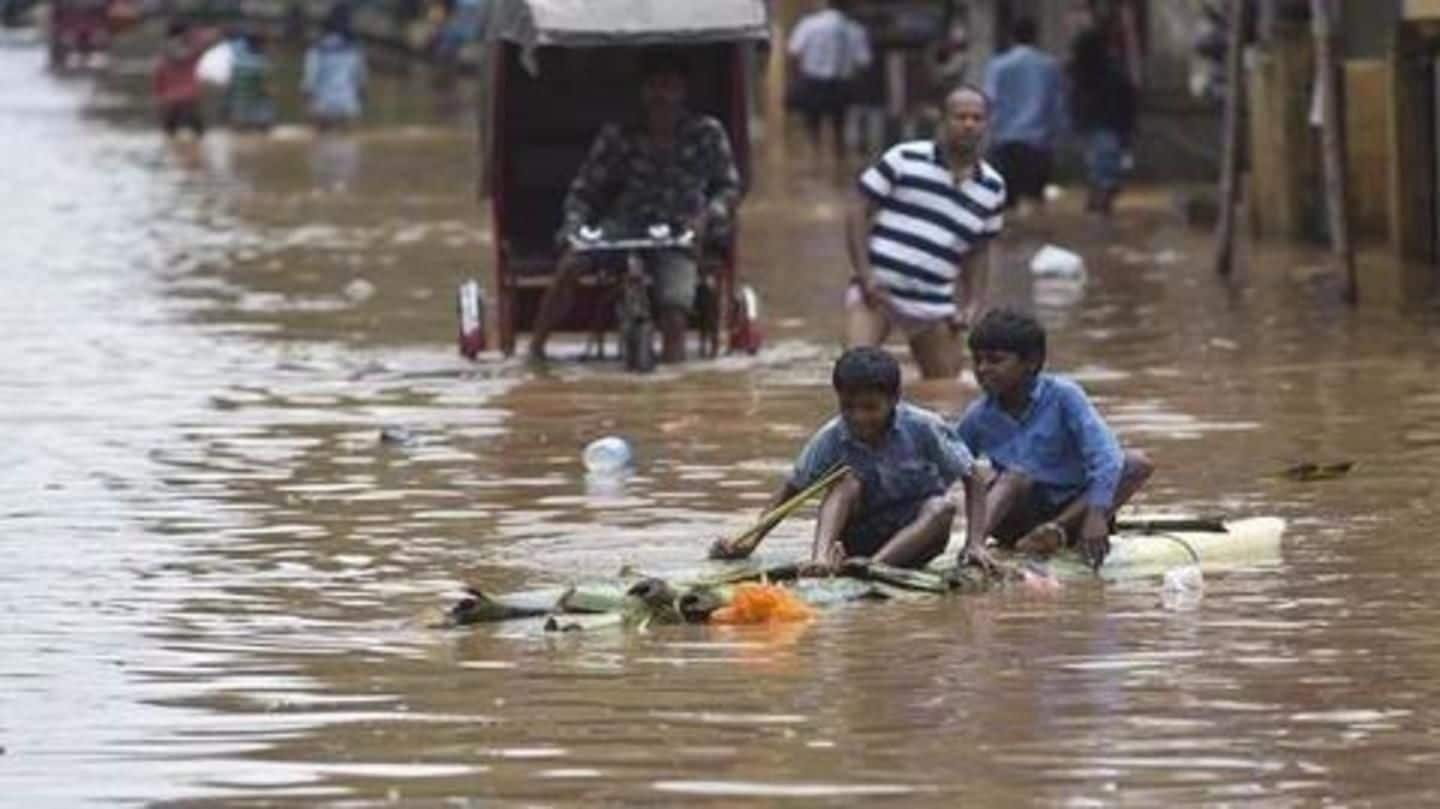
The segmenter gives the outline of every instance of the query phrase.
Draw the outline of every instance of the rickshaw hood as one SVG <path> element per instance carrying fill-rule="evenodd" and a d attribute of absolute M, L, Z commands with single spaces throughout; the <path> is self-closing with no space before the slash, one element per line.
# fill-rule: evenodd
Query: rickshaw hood
<path fill-rule="evenodd" d="M 769 35 L 765 0 L 492 0 L 486 32 L 489 39 L 510 41 L 527 49 L 544 45 L 582 47 L 605 45 L 679 44 L 764 39 Z"/>

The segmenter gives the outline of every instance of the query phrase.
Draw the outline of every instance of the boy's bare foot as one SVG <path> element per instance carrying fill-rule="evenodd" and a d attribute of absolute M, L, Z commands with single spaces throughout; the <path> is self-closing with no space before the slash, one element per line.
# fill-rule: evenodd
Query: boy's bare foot
<path fill-rule="evenodd" d="M 1065 546 L 1067 537 L 1063 528 L 1054 522 L 1046 522 L 1036 527 L 1018 541 L 1015 546 L 1016 550 L 1027 555 L 1043 557 L 1052 556 Z"/>

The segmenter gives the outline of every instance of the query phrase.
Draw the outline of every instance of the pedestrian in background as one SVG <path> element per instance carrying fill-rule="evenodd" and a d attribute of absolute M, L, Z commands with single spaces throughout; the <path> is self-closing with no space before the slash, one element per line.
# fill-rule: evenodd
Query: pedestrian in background
<path fill-rule="evenodd" d="M 240 130 L 266 131 L 274 125 L 276 116 L 275 105 L 270 90 L 270 64 L 267 54 L 267 37 L 258 30 L 248 30 L 232 42 L 231 73 L 225 96 L 226 119 L 232 128 Z"/>
<path fill-rule="evenodd" d="M 355 41 L 348 24 L 348 16 L 332 15 L 326 22 L 326 28 L 321 37 L 306 53 L 302 85 L 312 119 L 320 129 L 344 128 L 359 118 L 362 113 L 363 90 L 368 75 L 363 51 Z"/>
<path fill-rule="evenodd" d="M 1022 17 L 1015 24 L 1012 32 L 1014 43 L 1008 50 L 992 59 L 986 69 L 984 88 L 992 103 L 991 122 L 992 149 L 988 159 L 1006 180 L 1009 206 L 1018 205 L 1021 217 L 1028 215 L 1030 206 L 1043 204 L 1045 187 L 1050 183 L 1056 146 L 1065 126 L 1063 77 L 1058 60 L 1036 47 L 1038 28 L 1034 18 Z"/>
<path fill-rule="evenodd" d="M 832 130 L 836 156 L 843 157 L 846 149 L 844 133 L 848 110 L 851 104 L 854 80 L 873 60 L 868 33 L 863 26 L 846 15 L 841 0 L 826 0 L 824 8 L 805 17 L 797 24 L 789 40 L 787 50 L 791 59 L 791 71 L 794 78 L 787 104 L 802 114 L 816 153 L 820 153 L 823 124 L 828 121 Z"/>
<path fill-rule="evenodd" d="M 1086 211 L 1103 215 L 1110 215 L 1123 178 L 1126 145 L 1132 139 L 1137 113 L 1137 93 L 1123 64 L 1112 54 L 1107 37 L 1099 30 L 1092 28 L 1080 33 L 1074 40 L 1069 68 L 1071 122 L 1084 154 L 1088 189 Z"/>
<path fill-rule="evenodd" d="M 152 93 L 161 124 L 167 136 L 174 138 L 183 130 L 190 130 L 196 138 L 203 136 L 206 127 L 201 107 L 201 89 L 197 73 L 197 66 L 205 51 L 215 38 L 211 32 L 195 30 L 184 20 L 175 20 L 168 24 L 164 48 L 152 71 Z"/>

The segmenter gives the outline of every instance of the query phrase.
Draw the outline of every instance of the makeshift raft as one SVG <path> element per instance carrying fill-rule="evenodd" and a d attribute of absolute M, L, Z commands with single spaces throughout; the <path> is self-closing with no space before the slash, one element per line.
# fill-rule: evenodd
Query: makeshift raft
<path fill-rule="evenodd" d="M 926 598 L 952 594 L 976 593 L 1047 582 L 1092 578 L 1116 580 L 1154 575 L 1174 567 L 1193 564 L 1204 570 L 1277 561 L 1286 524 L 1282 518 L 1265 517 L 1230 521 L 1167 517 L 1128 520 L 1111 539 L 1111 550 L 1100 570 L 1094 572 L 1073 549 L 1042 562 L 1010 554 L 998 552 L 999 568 L 990 572 L 971 566 L 955 567 L 953 554 L 942 565 L 921 570 L 905 570 L 860 560 L 848 562 L 832 575 L 810 577 L 802 564 L 762 565 L 753 561 L 711 562 L 687 575 L 658 578 L 627 569 L 611 580 L 495 595 L 474 587 L 435 624 L 447 627 L 530 619 L 555 632 L 606 626 L 642 627 L 661 624 L 706 623 L 736 600 L 736 594 L 757 583 L 785 588 L 788 595 L 807 607 L 822 608 L 847 602 Z"/>

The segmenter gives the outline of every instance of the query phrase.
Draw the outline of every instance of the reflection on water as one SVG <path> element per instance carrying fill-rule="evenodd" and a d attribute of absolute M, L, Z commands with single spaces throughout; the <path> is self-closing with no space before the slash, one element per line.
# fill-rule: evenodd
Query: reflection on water
<path fill-rule="evenodd" d="M 454 356 L 451 299 L 455 282 L 484 268 L 491 242 L 469 184 L 473 139 L 464 129 L 375 127 L 337 138 L 224 136 L 171 148 L 147 130 L 131 95 L 46 76 L 32 44 L 0 42 L 0 180 L 28 192 L 0 199 L 0 313 L 9 349 L 0 361 L 0 542 L 8 562 L 0 569 L 0 763 L 8 792 L 58 804 L 112 801 L 370 801 L 502 797 L 515 802 L 853 802 L 894 796 L 908 805 L 1055 805 L 1372 802 L 1401 806 L 1435 802 L 1440 645 L 1431 626 L 1440 568 L 1429 550 L 1440 405 L 1434 317 L 1344 311 L 1325 286 L 1285 275 L 1295 256 L 1266 255 L 1245 289 L 1220 288 L 1205 271 L 1205 244 L 1151 204 L 1097 237 L 1078 220 L 1019 228 L 1001 246 L 1000 296 L 1033 301 L 1054 332 L 1051 365 L 1083 380 L 1126 438 L 1162 462 L 1146 504 L 1292 519 L 1281 564 L 1208 577 L 1202 602 L 1169 610 L 1157 580 L 1118 586 L 1079 583 L 1043 598 L 1022 594 L 829 610 L 813 623 L 774 630 L 681 628 L 549 636 L 525 628 L 434 633 L 414 620 L 471 581 L 501 591 L 608 574 L 626 564 L 661 572 L 691 565 L 713 538 L 745 528 L 783 473 L 796 446 L 833 407 L 827 384 L 845 275 L 834 180 L 796 168 L 767 173 L 746 208 L 746 272 L 763 293 L 773 340 L 765 352 L 634 379 L 610 365 L 562 365 L 543 373 L 497 358 L 472 366 Z M 1046 241 L 1080 249 L 1091 265 L 1083 295 L 1035 289 L 1023 267 Z M 604 484 L 585 477 L 579 451 L 601 434 L 623 434 L 636 449 L 633 475 Z M 1273 473 L 1307 459 L 1359 461 L 1348 479 L 1302 486 Z M 958 410 L 973 384 L 914 382 L 911 395 L 940 409 Z M 806 551 L 809 522 L 796 518 L 765 547 L 777 559 Z M 91 119 L 97 100 L 117 115 Z"/>

